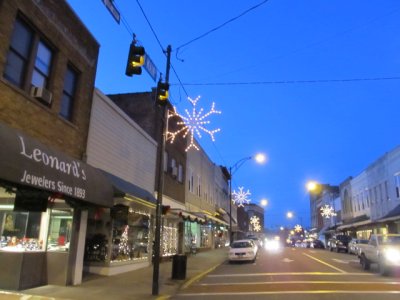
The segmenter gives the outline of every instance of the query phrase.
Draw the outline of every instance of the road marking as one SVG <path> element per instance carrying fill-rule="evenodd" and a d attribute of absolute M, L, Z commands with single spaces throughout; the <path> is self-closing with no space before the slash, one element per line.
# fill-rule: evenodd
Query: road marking
<path fill-rule="evenodd" d="M 347 273 L 347 272 L 338 268 L 337 268 L 334 266 L 325 262 L 314 257 L 305 253 L 302 254 L 318 262 L 338 271 L 342 273 Z"/>
<path fill-rule="evenodd" d="M 317 291 L 313 290 L 308 291 L 276 291 L 254 292 L 239 292 L 225 293 L 197 293 L 177 294 L 176 297 L 188 297 L 193 296 L 197 297 L 202 296 L 219 296 L 234 295 L 232 296 L 239 295 L 261 295 L 284 294 L 400 294 L 400 291 L 357 291 L 335 290 L 319 290 Z"/>
<path fill-rule="evenodd" d="M 228 283 L 230 282 L 224 283 L 206 283 L 196 284 L 199 286 L 214 286 L 247 285 L 269 285 L 282 284 L 286 285 L 293 284 L 364 284 L 369 285 L 371 284 L 398 285 L 400 282 L 393 281 L 389 282 L 375 281 L 367 281 L 369 282 L 363 281 L 265 281 L 263 282 L 246 282 Z"/>
<path fill-rule="evenodd" d="M 205 276 L 209 273 L 216 269 L 217 267 L 223 263 L 224 262 L 220 263 L 219 263 L 205 271 L 193 277 L 185 282 L 181 287 L 181 289 L 185 289 L 195 282 L 199 280 Z"/>
<path fill-rule="evenodd" d="M 338 263 L 347 264 L 354 262 L 359 263 L 359 260 L 345 260 L 337 259 L 333 258 L 332 260 L 338 262 Z"/>
<path fill-rule="evenodd" d="M 288 275 L 301 276 L 305 275 L 318 276 L 372 276 L 375 274 L 365 272 L 361 273 L 352 273 L 344 272 L 346 273 L 328 272 L 284 272 L 274 273 L 270 272 L 272 273 L 259 273 L 237 274 L 211 274 L 206 277 L 245 277 L 266 276 L 283 276 Z"/>
<path fill-rule="evenodd" d="M 295 261 L 288 258 L 284 258 L 282 261 L 282 262 L 289 263 Z"/>

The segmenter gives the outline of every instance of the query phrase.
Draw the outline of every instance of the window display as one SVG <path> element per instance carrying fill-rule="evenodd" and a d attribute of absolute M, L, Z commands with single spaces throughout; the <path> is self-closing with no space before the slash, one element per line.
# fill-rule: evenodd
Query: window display
<path fill-rule="evenodd" d="M 34 211 L 26 210 L 27 206 L 15 208 L 15 203 L 16 193 L 0 187 L 0 251 L 12 251 L 16 252 L 27 251 L 37 251 L 52 250 L 67 251 L 71 235 L 72 217 L 72 209 L 62 199 L 55 199 L 50 203 L 51 207 L 44 212 L 38 211 L 35 208 Z M 24 190 L 24 194 L 31 203 L 35 199 L 29 196 L 29 190 Z M 35 195 L 39 192 L 35 191 L 31 195 Z M 20 199 L 20 203 L 24 202 L 24 199 Z M 41 204 L 42 200 L 40 198 L 38 204 Z M 21 197 L 21 193 L 18 193 L 19 197 Z"/>
<path fill-rule="evenodd" d="M 131 260 L 147 259 L 148 257 L 149 230 L 150 224 L 150 217 L 148 214 L 144 214 L 130 210 L 127 216 L 127 220 L 118 219 L 114 219 L 112 247 L 111 260 L 113 262 Z"/>
<path fill-rule="evenodd" d="M 70 209 L 65 208 L 65 209 L 51 209 L 47 248 L 48 251 L 68 251 L 71 237 L 71 232 L 73 216 L 73 212 L 71 208 Z"/>

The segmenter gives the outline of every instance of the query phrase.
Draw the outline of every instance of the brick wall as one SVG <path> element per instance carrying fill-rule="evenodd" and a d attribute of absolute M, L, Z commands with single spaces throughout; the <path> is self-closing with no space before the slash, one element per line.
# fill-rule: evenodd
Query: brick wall
<path fill-rule="evenodd" d="M 85 153 L 93 91 L 98 57 L 99 45 L 91 34 L 64 0 L 18 0 L 8 1 L 0 0 L 0 121 L 21 130 L 44 143 L 65 153 L 77 159 L 82 159 Z M 51 106 L 42 105 L 37 99 L 30 96 L 28 89 L 21 89 L 8 82 L 3 76 L 9 46 L 15 20 L 17 16 L 22 16 L 32 28 L 39 32 L 41 36 L 49 43 L 54 51 L 54 57 L 50 76 L 49 89 L 53 95 L 53 100 Z M 68 64 L 76 68 L 79 74 L 73 117 L 72 121 L 67 121 L 59 116 L 65 74 Z"/>

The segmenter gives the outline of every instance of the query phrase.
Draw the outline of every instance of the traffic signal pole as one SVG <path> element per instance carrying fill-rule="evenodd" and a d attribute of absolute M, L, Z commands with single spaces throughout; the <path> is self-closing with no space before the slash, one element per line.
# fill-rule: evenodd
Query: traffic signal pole
<path fill-rule="evenodd" d="M 160 144 L 158 148 L 158 167 L 157 190 L 156 217 L 155 224 L 154 250 L 153 272 L 152 295 L 159 295 L 159 272 L 161 240 L 161 224 L 162 210 L 163 186 L 164 180 L 163 175 L 163 168 L 164 162 L 163 162 L 165 147 L 168 112 L 167 105 L 161 105 L 161 135 Z M 169 44 L 166 51 L 167 57 L 166 74 L 165 81 L 168 85 L 169 79 L 171 47 Z"/>

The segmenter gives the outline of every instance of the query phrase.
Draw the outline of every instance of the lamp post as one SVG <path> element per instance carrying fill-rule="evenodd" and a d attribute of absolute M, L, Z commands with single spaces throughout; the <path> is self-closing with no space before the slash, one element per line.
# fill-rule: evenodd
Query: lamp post
<path fill-rule="evenodd" d="M 235 172 L 247 161 L 253 159 L 255 159 L 257 163 L 263 163 L 266 161 L 266 157 L 264 154 L 260 153 L 253 156 L 245 157 L 236 162 L 233 166 L 229 167 L 229 215 L 230 219 L 229 228 L 229 242 L 231 245 L 233 240 L 232 223 L 232 177 Z"/>

